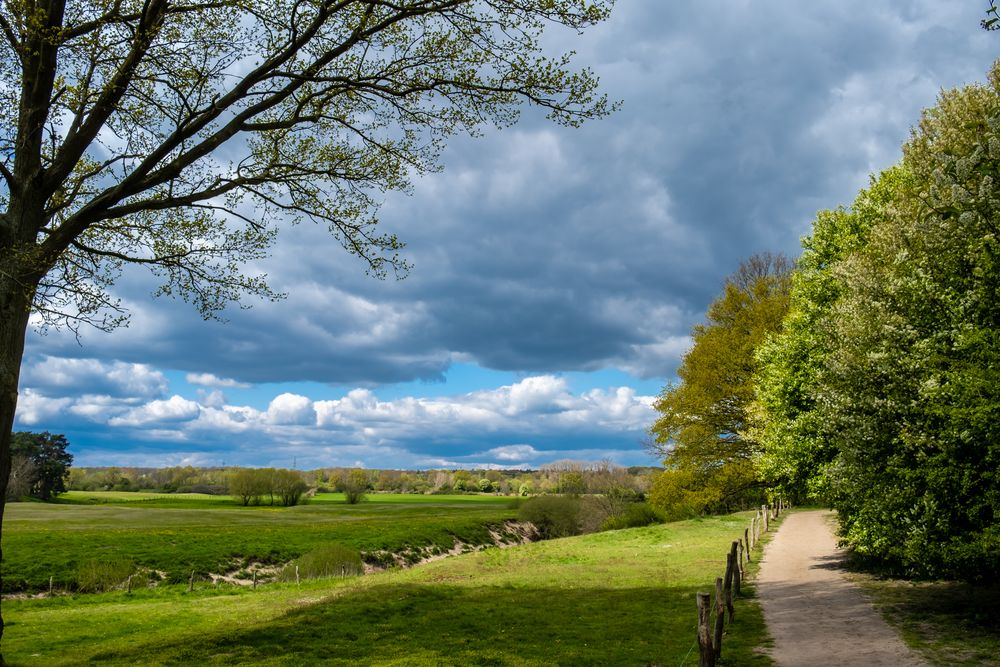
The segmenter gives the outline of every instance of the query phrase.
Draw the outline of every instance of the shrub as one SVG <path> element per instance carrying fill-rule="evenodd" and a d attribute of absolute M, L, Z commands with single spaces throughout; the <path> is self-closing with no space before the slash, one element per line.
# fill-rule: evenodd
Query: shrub
<path fill-rule="evenodd" d="M 581 503 L 580 498 L 554 495 L 534 497 L 524 503 L 519 510 L 519 519 L 533 524 L 538 530 L 543 539 L 549 539 L 580 534 L 580 515 Z"/>
<path fill-rule="evenodd" d="M 665 521 L 665 514 L 645 502 L 636 502 L 628 505 L 622 514 L 607 518 L 601 526 L 602 531 L 644 526 Z"/>
<path fill-rule="evenodd" d="M 104 592 L 120 587 L 135 570 L 135 563 L 128 559 L 120 557 L 91 558 L 78 564 L 76 579 L 78 590 L 82 592 Z"/>
<path fill-rule="evenodd" d="M 278 578 L 284 581 L 294 581 L 296 574 L 296 565 L 299 570 L 299 577 L 307 579 L 346 575 L 355 576 L 363 573 L 363 564 L 359 551 L 350 547 L 338 544 L 327 544 L 308 552 L 284 567 Z"/>

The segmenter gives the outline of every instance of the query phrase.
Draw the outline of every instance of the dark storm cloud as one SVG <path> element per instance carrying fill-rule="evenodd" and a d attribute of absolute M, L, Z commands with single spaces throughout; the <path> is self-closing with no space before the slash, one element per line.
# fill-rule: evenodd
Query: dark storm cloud
<path fill-rule="evenodd" d="M 132 328 L 109 336 L 85 334 L 86 356 L 213 374 L 248 382 L 306 380 L 365 385 L 439 377 L 455 359 L 514 371 L 563 371 L 618 367 L 642 377 L 668 377 L 674 372 L 690 328 L 740 260 L 760 250 L 794 253 L 816 210 L 849 202 L 870 173 L 898 160 L 900 143 L 939 89 L 983 78 L 997 47 L 997 37 L 977 28 L 983 8 L 974 3 L 896 2 L 680 4 L 650 1 L 619 3 L 612 21 L 580 38 L 557 35 L 552 42 L 579 50 L 579 63 L 595 68 L 610 95 L 625 102 L 620 113 L 577 130 L 558 129 L 529 111 L 519 126 L 476 140 L 457 138 L 443 156 L 445 171 L 416 180 L 412 197 L 388 195 L 381 213 L 384 227 L 404 239 L 415 268 L 408 280 L 380 282 L 362 277 L 360 266 L 314 228 L 302 225 L 283 235 L 270 260 L 261 266 L 288 300 L 227 313 L 228 324 L 204 323 L 185 304 L 149 300 L 150 282 L 130 274 L 120 288 L 135 312 Z M 29 343 L 34 362 L 44 352 L 71 357 L 80 351 L 72 337 L 55 335 Z"/>

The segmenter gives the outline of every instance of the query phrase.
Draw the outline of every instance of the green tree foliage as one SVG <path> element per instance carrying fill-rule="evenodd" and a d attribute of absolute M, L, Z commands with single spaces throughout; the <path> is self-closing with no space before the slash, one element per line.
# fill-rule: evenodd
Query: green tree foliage
<path fill-rule="evenodd" d="M 259 469 L 242 468 L 233 473 L 229 480 L 229 494 L 238 498 L 243 506 L 263 504 L 266 496 L 269 505 L 273 505 L 277 502 L 284 506 L 293 506 L 299 504 L 308 487 L 298 472 L 284 469 L 263 468 Z"/>
<path fill-rule="evenodd" d="M 545 495 L 534 497 L 523 503 L 519 509 L 518 515 L 519 519 L 533 524 L 538 530 L 541 538 L 548 539 L 571 536 L 581 534 L 581 499 L 575 496 Z"/>
<path fill-rule="evenodd" d="M 684 357 L 678 373 L 681 383 L 665 388 L 654 405 L 660 416 L 650 429 L 655 439 L 651 449 L 665 457 L 666 479 L 659 481 L 660 486 L 682 483 L 687 492 L 685 506 L 693 503 L 697 511 L 730 509 L 760 499 L 761 485 L 753 464 L 754 443 L 746 437 L 749 406 L 754 397 L 753 378 L 756 368 L 754 353 L 763 340 L 778 329 L 787 310 L 791 265 L 784 256 L 758 255 L 748 260 L 726 281 L 723 292 L 708 308 L 706 324 L 694 327 L 692 347 Z M 665 503 L 673 496 L 665 491 L 652 497 L 654 503 L 669 514 L 678 510 Z"/>
<path fill-rule="evenodd" d="M 346 472 L 341 481 L 342 490 L 345 496 L 345 501 L 349 504 L 356 504 L 362 501 L 369 488 L 369 480 L 368 473 L 362 469 L 353 469 Z"/>
<path fill-rule="evenodd" d="M 837 451 L 829 441 L 825 421 L 816 408 L 820 399 L 820 383 L 833 345 L 828 324 L 831 310 L 843 290 L 842 283 L 835 274 L 837 263 L 865 246 L 874 224 L 886 215 L 898 193 L 910 180 L 907 170 L 901 166 L 888 169 L 872 182 L 870 188 L 861 192 L 850 209 L 841 208 L 820 212 L 814 222 L 812 235 L 803 239 L 803 252 L 796 264 L 792 279 L 789 310 L 780 331 L 764 340 L 756 352 L 758 369 L 755 381 L 756 400 L 752 405 L 748 436 L 759 444 L 755 462 L 767 485 L 785 496 L 800 502 L 809 496 L 822 497 L 827 493 L 825 466 L 831 462 Z"/>
<path fill-rule="evenodd" d="M 910 575 L 989 579 L 1000 571 L 1000 380 L 1000 60 L 991 70 L 988 83 L 942 93 L 936 106 L 926 111 L 905 147 L 902 165 L 883 174 L 850 210 L 821 215 L 807 251 L 786 333 L 762 352 L 761 399 L 762 464 L 780 483 L 824 485 L 841 518 L 843 535 L 859 554 Z"/>
<path fill-rule="evenodd" d="M 930 575 L 977 577 L 1000 573 L 1000 377 L 1000 61 L 992 68 L 988 85 L 943 92 L 936 106 L 927 110 L 904 151 L 904 164 L 913 174 L 914 182 L 873 232 L 870 244 L 844 261 L 840 274 L 846 291 L 833 312 L 835 346 L 830 365 L 829 399 L 824 408 L 840 452 L 830 475 L 847 538 L 861 552 L 912 572 Z"/>
<path fill-rule="evenodd" d="M 65 436 L 60 434 L 23 432 L 12 433 L 12 455 L 23 461 L 30 461 L 30 466 L 25 465 L 22 471 L 30 467 L 30 472 L 24 473 L 31 476 L 25 485 L 28 489 L 27 494 L 46 501 L 58 494 L 66 491 L 65 483 L 69 475 L 69 470 L 74 456 L 66 451 L 69 444 Z"/>

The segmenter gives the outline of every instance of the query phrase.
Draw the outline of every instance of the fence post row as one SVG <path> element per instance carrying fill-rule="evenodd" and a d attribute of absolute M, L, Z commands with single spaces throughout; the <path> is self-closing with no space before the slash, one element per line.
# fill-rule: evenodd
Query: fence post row
<path fill-rule="evenodd" d="M 714 634 L 711 625 L 712 602 L 710 593 L 696 592 L 696 600 L 698 616 L 697 637 L 700 658 L 699 667 L 714 667 L 721 655 L 726 613 L 728 611 L 729 623 L 733 622 L 735 614 L 734 595 L 740 598 L 742 581 L 744 577 L 744 554 L 748 565 L 751 561 L 751 551 L 759 541 L 762 533 L 768 531 L 772 511 L 775 519 L 779 516 L 780 508 L 784 507 L 784 500 L 779 498 L 774 506 L 763 504 L 751 519 L 749 527 L 744 528 L 742 539 L 732 541 L 726 560 L 725 576 L 715 578 L 715 613 Z"/>

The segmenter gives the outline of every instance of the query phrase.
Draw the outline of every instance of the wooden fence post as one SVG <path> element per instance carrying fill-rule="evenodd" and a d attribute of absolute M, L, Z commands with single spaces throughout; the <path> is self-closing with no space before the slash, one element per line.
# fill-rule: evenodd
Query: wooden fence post
<path fill-rule="evenodd" d="M 131 594 L 132 590 L 132 579 L 133 575 L 130 574 L 127 579 L 127 593 Z"/>
<path fill-rule="evenodd" d="M 762 532 L 764 533 L 768 532 L 769 524 L 769 520 L 768 513 L 769 509 L 767 504 L 763 504 L 761 508 L 761 512 L 763 517 L 763 521 Z"/>
<path fill-rule="evenodd" d="M 715 584 L 715 599 L 716 597 L 715 609 L 716 615 L 714 629 L 714 637 L 713 644 L 716 660 L 721 657 L 722 643 L 726 609 L 725 609 L 723 589 L 723 577 L 717 577 Z"/>
<path fill-rule="evenodd" d="M 195 572 L 193 570 L 190 575 L 188 592 L 193 592 Z"/>
<path fill-rule="evenodd" d="M 252 579 L 252 584 L 253 590 L 256 590 L 257 586 L 257 572 L 255 569 L 252 574 L 253 574 Z"/>
<path fill-rule="evenodd" d="M 750 539 L 750 530 L 745 528 L 744 535 L 744 542 L 746 549 L 746 561 L 747 563 L 751 562 L 751 558 L 750 553 L 752 546 Z"/>
<path fill-rule="evenodd" d="M 733 621 L 734 614 L 733 595 L 733 586 L 735 566 L 735 557 L 731 550 L 726 556 L 726 566 L 723 592 L 725 605 L 729 615 L 729 623 Z"/>
<path fill-rule="evenodd" d="M 730 558 L 734 564 L 732 576 L 732 594 L 730 600 L 733 596 L 738 597 L 741 595 L 742 565 L 742 543 L 738 540 L 732 542 L 730 554 Z M 733 608 L 730 608 L 730 621 L 732 621 Z"/>
<path fill-rule="evenodd" d="M 715 654 L 711 638 L 710 629 L 711 603 L 711 597 L 709 593 L 702 593 L 698 592 L 696 596 L 698 616 L 698 625 L 697 636 L 700 658 L 699 663 L 699 667 L 715 667 Z"/>
<path fill-rule="evenodd" d="M 49 581 L 49 591 L 48 591 L 50 598 L 53 594 L 53 576 L 50 576 Z"/>
<path fill-rule="evenodd" d="M 295 570 L 296 584 L 300 586 L 300 576 L 299 567 L 300 566 L 296 565 Z"/>

